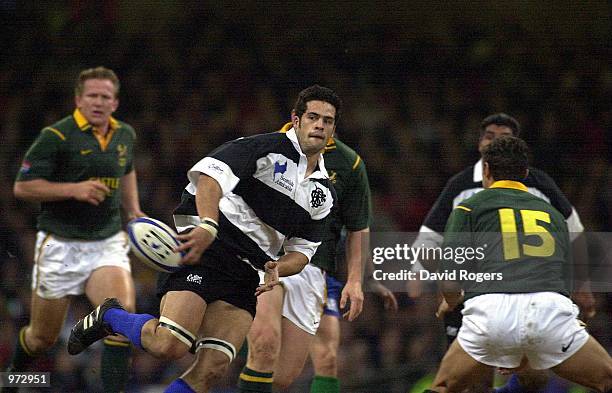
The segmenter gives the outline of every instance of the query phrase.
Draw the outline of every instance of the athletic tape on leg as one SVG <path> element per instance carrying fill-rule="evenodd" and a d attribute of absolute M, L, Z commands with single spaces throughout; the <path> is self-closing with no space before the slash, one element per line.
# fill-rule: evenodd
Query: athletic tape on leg
<path fill-rule="evenodd" d="M 234 345 L 224 340 L 212 337 L 206 337 L 198 340 L 196 347 L 196 352 L 204 348 L 216 350 L 222 352 L 228 356 L 231 363 L 236 355 L 236 349 Z"/>
<path fill-rule="evenodd" d="M 160 317 L 158 326 L 163 327 L 169 330 L 172 335 L 173 335 L 182 342 L 186 344 L 189 348 L 193 347 L 197 337 L 179 324 L 173 321 L 166 317 Z"/>

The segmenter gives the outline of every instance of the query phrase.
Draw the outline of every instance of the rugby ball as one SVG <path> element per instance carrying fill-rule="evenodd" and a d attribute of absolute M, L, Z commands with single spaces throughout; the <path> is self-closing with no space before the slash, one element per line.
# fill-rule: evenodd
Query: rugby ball
<path fill-rule="evenodd" d="M 137 258 L 153 269 L 164 272 L 171 273 L 176 271 L 182 268 L 179 262 L 184 254 L 175 252 L 172 250 L 181 243 L 176 239 L 177 235 L 174 230 L 164 223 L 158 220 L 148 217 L 141 217 L 132 220 L 128 223 L 127 228 L 131 249 Z"/>

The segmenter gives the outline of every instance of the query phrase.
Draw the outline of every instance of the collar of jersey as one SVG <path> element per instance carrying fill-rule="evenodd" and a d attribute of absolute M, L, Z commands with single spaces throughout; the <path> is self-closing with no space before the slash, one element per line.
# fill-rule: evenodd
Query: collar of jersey
<path fill-rule="evenodd" d="M 283 130 L 288 125 L 285 125 L 281 131 L 286 134 L 287 138 L 291 141 L 294 147 L 300 154 L 300 155 L 304 155 L 299 144 L 296 133 L 293 127 L 287 130 Z M 312 173 L 308 178 L 329 178 L 327 171 L 324 164 L 323 155 L 321 154 L 318 159 L 318 164 L 319 170 Z"/>
<path fill-rule="evenodd" d="M 78 127 L 83 131 L 87 131 L 91 126 L 88 122 L 84 115 L 82 114 L 78 108 L 76 108 L 73 114 L 74 119 L 77 124 Z M 115 130 L 119 127 L 119 123 L 116 119 L 111 116 L 109 120 L 109 125 L 111 130 Z"/>
<path fill-rule="evenodd" d="M 488 188 L 507 188 L 514 189 L 526 192 L 528 192 L 528 188 L 522 183 L 517 181 L 505 180 L 499 180 L 501 181 L 496 181 Z"/>
<path fill-rule="evenodd" d="M 473 176 L 473 180 L 475 183 L 482 182 L 482 157 L 474 166 Z"/>

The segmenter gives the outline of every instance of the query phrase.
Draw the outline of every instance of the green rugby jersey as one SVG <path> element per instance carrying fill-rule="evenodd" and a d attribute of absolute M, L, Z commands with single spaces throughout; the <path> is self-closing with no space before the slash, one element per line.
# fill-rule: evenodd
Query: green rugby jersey
<path fill-rule="evenodd" d="M 121 230 L 121 191 L 120 187 L 121 177 L 133 170 L 133 156 L 135 133 L 132 127 L 111 117 L 110 128 L 105 138 L 95 133 L 93 128 L 77 108 L 73 114 L 42 130 L 27 152 L 16 180 L 21 181 L 44 179 L 51 182 L 77 182 L 98 179 L 111 189 L 110 193 L 100 205 L 96 206 L 72 199 L 54 202 L 42 202 L 37 228 L 62 237 L 87 240 L 94 240 L 107 238 Z"/>
<path fill-rule="evenodd" d="M 369 227 L 371 214 L 370 189 L 365 164 L 358 154 L 335 137 L 326 146 L 324 153 L 325 166 L 336 192 L 338 203 L 331 212 L 330 224 L 322 242 L 311 261 L 315 265 L 331 273 L 335 273 L 337 268 L 336 263 L 336 248 L 343 226 L 349 231 L 358 231 Z"/>
<path fill-rule="evenodd" d="M 446 225 L 443 246 L 443 250 L 458 249 L 470 247 L 475 250 L 465 262 L 458 264 L 456 251 L 453 258 L 444 257 L 440 272 L 456 271 L 458 281 L 462 282 L 466 300 L 483 293 L 510 293 L 551 291 L 568 295 L 570 288 L 569 284 L 571 276 L 571 247 L 566 223 L 562 214 L 544 200 L 529 193 L 526 187 L 520 182 L 508 181 L 497 181 L 491 187 L 480 192 L 459 204 L 452 212 Z M 475 274 L 468 276 L 468 273 L 490 273 L 488 277 L 477 278 Z M 475 249 L 482 247 L 480 253 Z"/>

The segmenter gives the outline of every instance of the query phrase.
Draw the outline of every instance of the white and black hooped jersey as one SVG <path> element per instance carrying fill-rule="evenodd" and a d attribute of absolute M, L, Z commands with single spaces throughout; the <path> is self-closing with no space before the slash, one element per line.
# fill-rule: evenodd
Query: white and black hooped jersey
<path fill-rule="evenodd" d="M 454 176 L 446 183 L 445 187 L 426 217 L 419 231 L 419 235 L 415 242 L 415 246 L 437 247 L 442 244 L 444 230 L 448 218 L 455 207 L 465 200 L 483 189 L 482 182 L 482 160 L 479 160 L 476 164 L 465 169 Z M 545 200 L 562 213 L 568 226 L 571 240 L 575 239 L 584 229 L 577 212 L 551 177 L 541 170 L 530 167 L 528 176 L 523 183 L 527 186 L 530 193 Z"/>
<path fill-rule="evenodd" d="M 233 252 L 240 259 L 260 270 L 268 260 L 276 260 L 282 248 L 286 252 L 299 252 L 311 259 L 322 239 L 327 219 L 334 202 L 334 192 L 321 156 L 318 162 L 318 168 L 306 178 L 307 158 L 302 152 L 295 132 L 292 128 L 286 133 L 271 133 L 242 138 L 225 143 L 193 166 L 188 172 L 189 183 L 185 189 L 181 203 L 174 213 L 175 225 L 179 233 L 194 227 L 200 223 L 195 202 L 196 187 L 200 174 L 205 174 L 213 178 L 219 183 L 223 195 L 219 204 L 219 218 L 218 245 Z"/>

